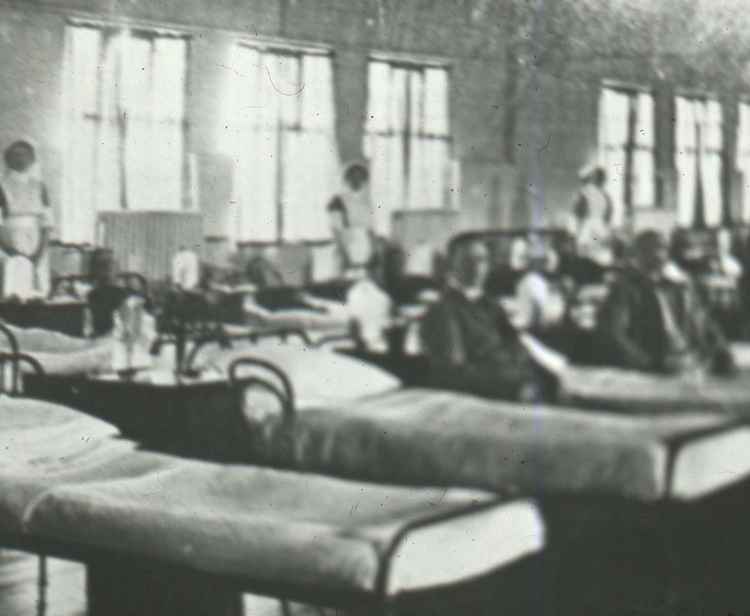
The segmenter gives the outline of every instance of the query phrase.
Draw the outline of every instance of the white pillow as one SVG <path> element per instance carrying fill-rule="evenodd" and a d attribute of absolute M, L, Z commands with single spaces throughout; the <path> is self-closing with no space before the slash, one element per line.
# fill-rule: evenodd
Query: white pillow
<path fill-rule="evenodd" d="M 330 350 L 309 347 L 297 342 L 284 343 L 274 340 L 265 340 L 255 344 L 248 343 L 236 344 L 230 349 L 221 349 L 216 345 L 206 347 L 198 353 L 194 365 L 198 368 L 214 368 L 226 374 L 230 364 L 236 359 L 248 356 L 266 360 L 282 369 L 290 379 L 295 393 L 297 408 L 335 404 L 367 396 L 377 395 L 399 388 L 402 384 L 397 378 L 379 368 L 357 359 Z M 248 369 L 254 374 L 259 374 L 258 370 Z M 240 370 L 240 375 L 248 373 Z"/>

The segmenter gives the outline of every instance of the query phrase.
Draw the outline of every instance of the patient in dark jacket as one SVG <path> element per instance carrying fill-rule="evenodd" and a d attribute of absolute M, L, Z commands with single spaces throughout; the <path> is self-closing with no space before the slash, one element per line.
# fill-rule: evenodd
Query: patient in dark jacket
<path fill-rule="evenodd" d="M 666 374 L 679 374 L 694 371 L 704 371 L 727 375 L 734 372 L 734 362 L 726 340 L 718 325 L 714 322 L 689 278 L 675 279 L 664 274 L 668 258 L 668 249 L 664 239 L 657 231 L 644 231 L 636 238 L 634 266 L 623 273 L 614 285 L 599 315 L 599 334 L 604 363 L 630 369 Z"/>
<path fill-rule="evenodd" d="M 535 365 L 519 340 L 518 336 L 501 307 L 484 294 L 484 285 L 488 271 L 488 254 L 486 246 L 481 241 L 468 241 L 451 247 L 448 255 L 450 272 L 447 287 L 440 301 L 431 308 L 424 318 L 421 327 L 422 343 L 429 361 L 430 380 L 436 387 L 463 391 L 489 397 L 531 401 L 548 394 L 550 383 Z"/>

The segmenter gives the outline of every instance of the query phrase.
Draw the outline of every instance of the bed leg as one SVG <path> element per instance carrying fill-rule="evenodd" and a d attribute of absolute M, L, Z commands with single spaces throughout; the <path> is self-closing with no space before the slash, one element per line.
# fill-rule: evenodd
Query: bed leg
<path fill-rule="evenodd" d="M 88 616 L 142 616 L 146 615 L 173 616 L 242 616 L 243 609 L 242 596 L 238 591 L 199 574 L 179 573 L 148 564 L 116 561 L 88 563 L 87 570 L 87 584 Z"/>
<path fill-rule="evenodd" d="M 48 580 L 48 573 L 47 560 L 45 556 L 41 555 L 38 559 L 37 600 L 37 616 L 46 616 Z"/>

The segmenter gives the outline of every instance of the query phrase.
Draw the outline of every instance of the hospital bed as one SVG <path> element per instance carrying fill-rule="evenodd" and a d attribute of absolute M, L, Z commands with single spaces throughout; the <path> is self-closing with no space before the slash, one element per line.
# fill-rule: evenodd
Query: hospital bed
<path fill-rule="evenodd" d="M 3 397 L 0 404 L 0 546 L 80 561 L 88 567 L 89 616 L 130 616 L 134 614 L 239 615 L 242 591 L 303 601 L 317 605 L 354 608 L 357 613 L 397 613 L 400 605 L 415 606 L 488 579 L 494 589 L 503 585 L 506 571 L 514 582 L 543 546 L 544 530 L 534 505 L 523 499 L 500 498 L 481 491 L 414 489 L 369 484 L 248 466 L 233 467 L 178 458 L 141 450 L 104 422 L 57 405 L 28 399 Z"/>
<path fill-rule="evenodd" d="M 260 340 L 227 350 L 211 344 L 194 354 L 192 375 L 153 371 L 126 381 L 112 376 L 74 380 L 67 376 L 42 376 L 26 378 L 26 393 L 62 402 L 113 422 L 127 435 L 156 449 L 214 461 L 247 463 L 363 480 L 442 488 L 452 486 L 528 495 L 538 498 L 551 535 L 548 553 L 561 580 L 553 584 L 577 608 L 607 605 L 603 592 L 629 592 L 630 597 L 650 596 L 665 605 L 674 593 L 712 607 L 744 586 L 731 582 L 708 590 L 705 562 L 721 561 L 722 584 L 745 567 L 747 478 L 750 471 L 750 429 L 743 424 L 741 399 L 733 412 L 702 401 L 688 407 L 670 406 L 651 412 L 646 398 L 641 408 L 604 411 L 580 396 L 575 407 L 523 406 L 443 391 L 405 387 L 391 375 L 340 354 L 303 345 Z M 648 585 L 666 575 L 670 579 L 656 587 Z"/>

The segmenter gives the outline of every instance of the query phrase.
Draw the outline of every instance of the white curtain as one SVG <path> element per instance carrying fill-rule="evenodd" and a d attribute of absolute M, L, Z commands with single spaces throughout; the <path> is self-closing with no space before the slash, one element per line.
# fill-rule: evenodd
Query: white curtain
<path fill-rule="evenodd" d="M 95 238 L 96 202 L 94 194 L 96 125 L 85 116 L 97 113 L 97 67 L 100 61 L 101 33 L 95 28 L 68 28 L 66 32 L 66 50 L 64 84 L 65 114 L 64 135 L 66 148 L 63 178 L 63 192 L 59 224 L 59 233 L 62 240 L 68 242 L 93 242 Z"/>
<path fill-rule="evenodd" d="M 368 84 L 368 108 L 364 147 L 371 169 L 371 187 L 376 229 L 380 234 L 389 235 L 392 213 L 398 209 L 439 208 L 448 206 L 454 202 L 448 195 L 451 187 L 457 192 L 459 187 L 451 185 L 451 178 L 448 74 L 445 69 L 429 67 L 408 68 L 382 61 L 371 61 L 369 65 Z"/>
<path fill-rule="evenodd" d="M 740 102 L 738 112 L 737 147 L 736 169 L 742 174 L 742 196 L 741 215 L 743 223 L 750 223 L 750 104 Z"/>
<path fill-rule="evenodd" d="M 605 87 L 601 93 L 599 117 L 599 138 L 601 161 L 607 173 L 607 188 L 613 202 L 613 224 L 620 225 L 624 221 L 627 180 L 630 176 L 632 205 L 638 209 L 655 206 L 654 115 L 653 96 L 644 92 L 626 92 Z M 631 169 L 627 168 L 627 146 L 632 146 L 632 158 Z M 634 116 L 634 126 L 629 125 L 631 112 Z"/>
<path fill-rule="evenodd" d="M 695 211 L 698 169 L 703 188 L 705 221 L 708 226 L 717 226 L 721 224 L 723 205 L 721 185 L 722 165 L 721 161 L 722 139 L 722 117 L 720 104 L 716 101 L 707 101 L 676 97 L 676 118 L 675 135 L 676 165 L 678 173 L 678 225 L 685 227 L 691 226 L 695 221 Z M 697 140 L 698 128 L 701 135 L 700 144 Z"/>
<path fill-rule="evenodd" d="M 331 58 L 326 55 L 266 51 L 238 45 L 231 51 L 227 106 L 222 124 L 224 147 L 235 163 L 234 190 L 235 216 L 231 217 L 230 235 L 237 241 L 263 241 L 321 239 L 329 237 L 326 210 L 327 202 L 338 187 L 339 163 L 335 139 L 335 122 Z"/>
<path fill-rule="evenodd" d="M 633 206 L 637 208 L 654 207 L 656 198 L 655 191 L 655 163 L 654 159 L 655 141 L 655 122 L 653 97 L 646 93 L 640 93 L 631 101 L 636 107 L 635 133 L 633 137 L 634 147 L 632 177 L 632 194 Z"/>
<path fill-rule="evenodd" d="M 694 102 L 682 97 L 676 97 L 675 145 L 676 167 L 678 175 L 677 190 L 677 221 L 679 226 L 688 227 L 693 224 L 695 216 L 697 154 L 696 131 L 696 106 Z"/>
<path fill-rule="evenodd" d="M 627 174 L 626 166 L 627 162 L 625 148 L 629 138 L 629 126 L 630 98 L 627 94 L 611 89 L 604 88 L 601 93 L 599 111 L 599 137 L 601 157 L 601 162 L 607 174 L 607 190 L 612 200 L 613 210 L 613 224 L 617 226 L 622 224 L 625 211 L 625 185 Z"/>
<path fill-rule="evenodd" d="M 60 222 L 61 238 L 66 241 L 95 242 L 97 215 L 99 211 L 115 210 L 125 207 L 132 209 L 177 210 L 182 209 L 184 149 L 184 98 L 186 71 L 187 41 L 183 38 L 157 34 L 135 35 L 126 30 L 88 26 L 69 26 L 66 31 L 65 104 L 66 155 L 64 164 L 63 201 Z"/>
<path fill-rule="evenodd" d="M 716 101 L 709 101 L 703 105 L 703 133 L 701 157 L 701 176 L 703 185 L 705 222 L 708 226 L 715 227 L 721 225 L 723 210 L 722 187 L 722 116 L 720 104 Z"/>

